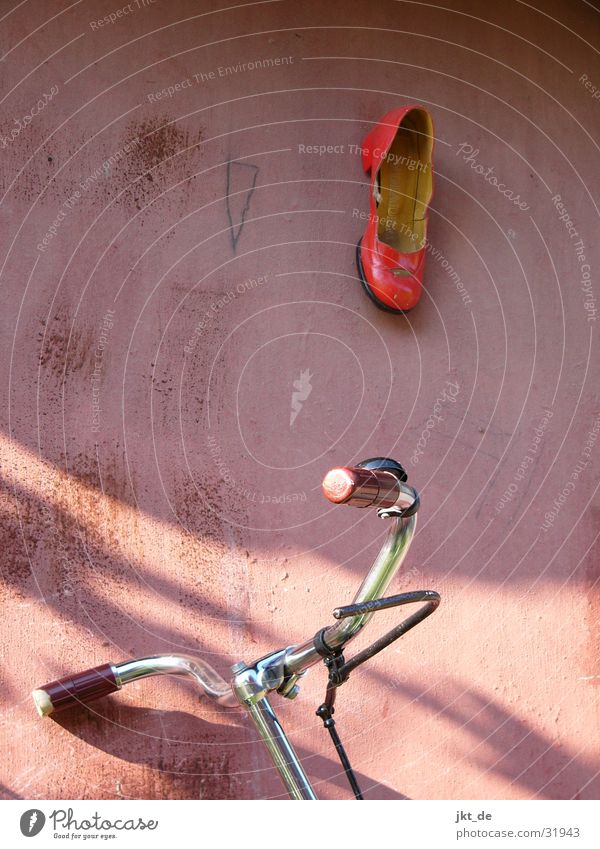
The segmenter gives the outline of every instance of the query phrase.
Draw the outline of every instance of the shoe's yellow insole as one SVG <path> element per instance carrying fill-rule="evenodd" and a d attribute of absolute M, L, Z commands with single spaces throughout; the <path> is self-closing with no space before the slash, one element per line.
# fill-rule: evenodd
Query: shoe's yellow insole
<path fill-rule="evenodd" d="M 378 174 L 380 197 L 377 213 L 378 217 L 378 238 L 398 252 L 409 253 L 421 249 L 425 239 L 425 216 L 431 193 L 431 134 L 426 122 L 416 121 L 411 117 L 416 113 L 409 113 L 399 127 L 394 140 Z"/>

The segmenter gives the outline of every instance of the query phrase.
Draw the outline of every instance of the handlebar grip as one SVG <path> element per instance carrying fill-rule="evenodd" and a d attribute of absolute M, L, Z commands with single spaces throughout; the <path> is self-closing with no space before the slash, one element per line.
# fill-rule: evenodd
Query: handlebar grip
<path fill-rule="evenodd" d="M 343 467 L 333 469 L 327 473 L 322 484 L 323 493 L 328 500 L 337 504 L 348 504 L 352 506 L 361 508 L 370 506 L 377 507 L 390 507 L 396 504 L 402 492 L 400 479 L 393 472 L 377 469 L 373 470 L 359 467 Z"/>
<path fill-rule="evenodd" d="M 47 684 L 33 691 L 32 696 L 39 715 L 43 717 L 92 700 L 112 693 L 120 689 L 120 685 L 117 681 L 112 664 L 107 663 L 71 676 L 67 676 Z"/>

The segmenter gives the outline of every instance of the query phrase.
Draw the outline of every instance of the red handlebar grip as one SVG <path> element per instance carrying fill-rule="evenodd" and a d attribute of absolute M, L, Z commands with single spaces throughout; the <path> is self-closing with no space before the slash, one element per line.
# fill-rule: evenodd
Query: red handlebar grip
<path fill-rule="evenodd" d="M 49 683 L 40 688 L 33 691 L 32 696 L 40 717 L 61 711 L 74 705 L 89 701 L 112 693 L 120 689 L 112 665 L 108 663 L 71 676 L 66 676 L 60 679 Z"/>
<path fill-rule="evenodd" d="M 390 507 L 396 504 L 401 493 L 400 481 L 393 473 L 382 470 L 370 470 L 363 468 L 355 467 L 351 468 L 337 468 L 328 472 L 323 481 L 322 485 L 323 493 L 328 500 L 334 503 L 342 503 L 357 507 Z"/>

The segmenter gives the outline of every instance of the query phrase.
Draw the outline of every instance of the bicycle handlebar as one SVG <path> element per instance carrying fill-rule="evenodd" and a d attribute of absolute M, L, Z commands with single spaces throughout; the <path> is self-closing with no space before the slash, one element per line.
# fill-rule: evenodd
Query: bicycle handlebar
<path fill-rule="evenodd" d="M 391 517 L 391 524 L 381 549 L 355 596 L 352 604 L 361 604 L 381 598 L 400 567 L 409 549 L 416 526 L 416 514 L 405 518 L 400 511 Z M 369 612 L 361 612 L 338 621 L 325 630 L 322 638 L 331 649 L 341 648 L 356 636 L 369 621 L 373 614 Z M 286 676 L 298 675 L 322 659 L 315 647 L 314 637 L 299 645 L 290 647 L 285 654 L 284 667 Z M 413 495 L 407 510 L 419 500 L 413 489 Z"/>
<path fill-rule="evenodd" d="M 33 691 L 32 696 L 39 715 L 43 717 L 60 712 L 73 706 L 84 704 L 117 691 L 127 684 L 144 678 L 159 675 L 187 675 L 193 677 L 205 695 L 226 707 L 234 707 L 239 704 L 232 692 L 231 687 L 209 664 L 200 659 L 185 655 L 157 655 L 123 662 L 116 664 L 109 663 L 69 676 L 61 678 Z"/>
<path fill-rule="evenodd" d="M 355 595 L 353 604 L 364 605 L 365 609 L 339 621 L 323 631 L 326 644 L 333 649 L 341 647 L 359 633 L 373 615 L 365 604 L 381 598 L 400 566 L 408 550 L 415 528 L 419 498 L 417 492 L 405 483 L 406 474 L 400 465 L 386 458 L 374 458 L 354 467 L 344 467 L 331 470 L 323 480 L 323 492 L 329 501 L 360 507 L 380 507 L 380 516 L 393 519 L 386 538 L 376 559 Z M 33 698 L 39 714 L 43 716 L 113 693 L 127 683 L 148 676 L 162 674 L 190 674 L 208 696 L 226 706 L 237 704 L 231 685 L 202 660 L 182 655 L 159 655 L 115 664 L 108 663 L 74 675 L 66 676 L 33 691 Z M 321 658 L 312 639 L 279 652 L 282 674 L 287 678 L 300 675 Z"/>

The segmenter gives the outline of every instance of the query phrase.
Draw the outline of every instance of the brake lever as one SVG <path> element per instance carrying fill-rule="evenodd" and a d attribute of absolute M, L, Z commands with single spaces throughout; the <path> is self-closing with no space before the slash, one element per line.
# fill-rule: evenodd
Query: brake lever
<path fill-rule="evenodd" d="M 332 686 L 338 686 L 348 679 L 350 673 L 363 663 L 367 661 L 386 648 L 434 612 L 440 604 L 441 598 L 437 592 L 429 590 L 409 592 L 379 599 L 338 607 L 333 612 L 334 618 L 340 619 L 363 614 L 372 614 L 387 609 L 413 603 L 426 602 L 417 612 L 408 617 L 383 636 L 348 660 L 343 659 L 343 646 L 333 651 L 324 640 L 325 627 L 316 634 L 314 640 L 316 650 L 326 660 L 336 658 L 336 663 L 328 664 Z"/>
<path fill-rule="evenodd" d="M 326 644 L 324 637 L 327 627 L 315 634 L 314 643 L 316 651 L 322 656 L 328 671 L 328 682 L 324 701 L 316 711 L 329 733 L 355 797 L 358 801 L 364 798 L 349 760 L 336 728 L 334 717 L 337 688 L 347 680 L 352 671 L 384 649 L 435 611 L 440 603 L 440 595 L 433 590 L 414 591 L 370 601 L 362 602 L 336 608 L 333 612 L 334 618 L 339 619 L 365 614 L 371 614 L 387 609 L 412 603 L 425 602 L 421 608 L 371 645 L 346 662 L 343 653 L 343 646 L 333 649 Z"/>

